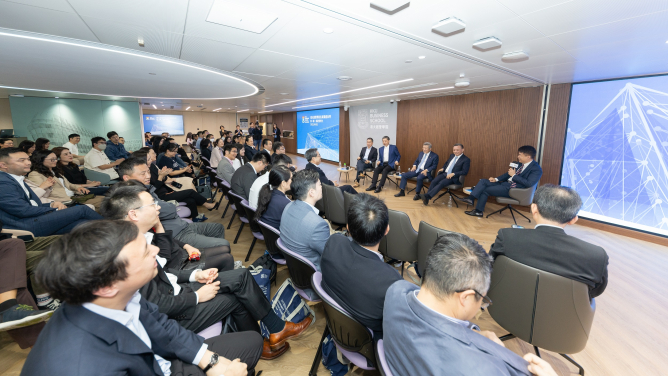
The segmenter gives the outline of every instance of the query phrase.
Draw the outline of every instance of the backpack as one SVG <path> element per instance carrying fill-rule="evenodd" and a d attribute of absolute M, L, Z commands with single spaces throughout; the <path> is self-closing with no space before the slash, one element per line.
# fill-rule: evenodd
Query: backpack
<path fill-rule="evenodd" d="M 295 323 L 299 323 L 310 315 L 313 315 L 313 323 L 315 323 L 315 313 L 311 307 L 307 305 L 296 290 L 290 278 L 288 278 L 280 287 L 274 296 L 271 302 L 272 308 L 278 317 L 285 321 L 289 321 Z M 262 334 L 265 338 L 269 338 L 269 332 L 266 326 L 261 321 L 260 325 Z"/>

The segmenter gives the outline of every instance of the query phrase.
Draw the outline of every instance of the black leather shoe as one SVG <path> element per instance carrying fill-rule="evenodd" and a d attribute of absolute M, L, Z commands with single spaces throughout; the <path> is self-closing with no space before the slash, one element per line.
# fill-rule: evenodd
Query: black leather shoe
<path fill-rule="evenodd" d="M 479 211 L 475 209 L 470 211 L 465 211 L 465 214 L 472 216 L 479 217 L 483 217 L 484 213 Z"/>
<path fill-rule="evenodd" d="M 370 186 L 370 187 L 365 190 L 367 191 L 371 191 L 376 189 L 376 187 L 374 186 Z"/>
<path fill-rule="evenodd" d="M 380 193 L 382 189 L 382 187 L 377 187 L 374 192 L 375 193 Z"/>
<path fill-rule="evenodd" d="M 399 193 L 394 195 L 394 197 L 401 197 L 405 196 L 405 194 L 404 190 L 400 190 L 400 192 Z"/>
<path fill-rule="evenodd" d="M 429 203 L 429 199 L 426 194 L 421 194 L 420 196 L 422 199 L 424 205 L 427 206 Z"/>
<path fill-rule="evenodd" d="M 415 194 L 415 196 L 413 198 L 414 201 L 420 200 L 420 194 Z"/>
<path fill-rule="evenodd" d="M 468 205 L 474 205 L 474 203 L 473 199 L 466 197 L 454 197 L 461 202 L 466 203 Z"/>

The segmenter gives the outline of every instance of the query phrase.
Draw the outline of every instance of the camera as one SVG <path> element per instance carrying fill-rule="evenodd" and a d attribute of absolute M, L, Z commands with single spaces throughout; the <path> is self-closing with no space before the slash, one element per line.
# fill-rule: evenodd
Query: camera
<path fill-rule="evenodd" d="M 391 98 L 390 103 L 394 103 L 394 100 L 392 99 Z"/>

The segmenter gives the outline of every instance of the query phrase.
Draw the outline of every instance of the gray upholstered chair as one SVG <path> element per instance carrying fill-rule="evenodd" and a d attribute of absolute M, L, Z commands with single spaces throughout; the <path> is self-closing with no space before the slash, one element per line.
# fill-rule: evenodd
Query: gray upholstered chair
<path fill-rule="evenodd" d="M 401 274 L 403 277 L 404 267 L 404 261 L 412 262 L 418 260 L 418 232 L 414 230 L 409 217 L 406 213 L 389 209 L 389 222 L 390 230 L 384 239 L 386 243 L 382 253 L 387 257 L 402 261 Z"/>
<path fill-rule="evenodd" d="M 537 185 L 532 186 L 534 187 L 524 188 L 511 188 L 509 191 L 509 197 L 496 197 L 496 202 L 500 204 L 508 204 L 501 209 L 487 215 L 487 219 L 492 215 L 503 212 L 504 210 L 509 209 L 515 223 L 517 226 L 517 222 L 513 212 L 517 213 L 526 219 L 531 223 L 531 220 L 519 211 L 510 205 L 530 206 L 532 202 Z"/>
<path fill-rule="evenodd" d="M 107 174 L 102 172 L 96 171 L 90 169 L 84 168 L 84 173 L 87 179 L 93 181 L 99 181 L 102 185 L 106 185 L 113 184 L 119 181 L 120 180 L 112 180 L 111 177 Z"/>
<path fill-rule="evenodd" d="M 421 277 L 423 275 L 425 270 L 427 257 L 438 237 L 451 232 L 451 231 L 444 230 L 431 225 L 423 221 L 421 221 L 419 225 L 417 244 L 418 254 L 417 253 L 418 265 L 417 269 Z"/>
<path fill-rule="evenodd" d="M 347 218 L 348 211 L 353 200 L 356 196 L 347 192 L 343 192 L 344 202 L 344 212 Z"/>
<path fill-rule="evenodd" d="M 459 197 L 452 193 L 452 189 L 453 190 L 461 189 L 464 185 L 465 177 L 465 175 L 460 175 L 459 178 L 459 182 L 457 183 L 446 186 L 446 191 L 441 194 L 435 199 L 431 202 L 434 203 L 443 196 L 447 194 L 448 194 L 452 197 L 457 198 Z M 455 203 L 456 207 L 458 207 L 458 203 L 456 202 L 459 200 L 451 200 Z"/>
<path fill-rule="evenodd" d="M 332 228 L 336 225 L 339 227 L 336 230 L 343 228 L 347 223 L 347 216 L 344 207 L 344 199 L 342 191 L 339 188 L 332 185 L 323 185 L 323 198 L 325 209 L 325 216 L 332 224 Z"/>
<path fill-rule="evenodd" d="M 424 185 L 424 183 L 429 183 L 435 178 L 437 170 L 433 170 L 431 174 L 429 174 L 429 176 L 423 180 L 423 184 L 421 191 L 422 192 L 416 192 L 416 194 L 420 194 L 429 189 Z M 417 177 L 413 177 L 407 180 L 411 182 L 417 184 Z M 416 188 L 416 186 L 415 186 L 406 193 L 410 193 L 413 192 Z"/>
<path fill-rule="evenodd" d="M 586 346 L 595 313 L 595 300 L 589 300 L 589 290 L 586 284 L 528 266 L 499 255 L 494 264 L 488 296 L 493 302 L 488 309 L 490 314 L 498 324 L 511 333 L 500 339 L 507 340 L 516 337 L 534 346 L 536 354 L 540 356 L 538 348 L 558 353 L 577 367 L 580 375 L 584 375 L 584 369 L 566 354 L 578 353 Z"/>

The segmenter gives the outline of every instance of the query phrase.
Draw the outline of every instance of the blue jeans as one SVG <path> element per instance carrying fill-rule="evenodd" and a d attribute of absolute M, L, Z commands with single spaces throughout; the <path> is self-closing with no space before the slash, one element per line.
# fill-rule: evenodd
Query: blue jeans
<path fill-rule="evenodd" d="M 481 179 L 470 194 L 470 197 L 478 200 L 476 205 L 476 209 L 482 212 L 484 212 L 485 205 L 489 196 L 502 197 L 510 197 L 508 193 L 511 185 L 509 182 L 491 182 L 486 179 Z"/>

